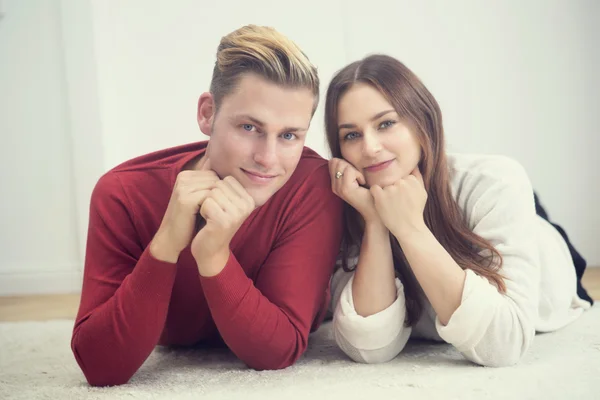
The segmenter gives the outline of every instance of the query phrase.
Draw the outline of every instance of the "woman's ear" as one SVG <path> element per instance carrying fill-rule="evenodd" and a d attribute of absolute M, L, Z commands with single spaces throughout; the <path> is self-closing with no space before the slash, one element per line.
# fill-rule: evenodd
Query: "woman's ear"
<path fill-rule="evenodd" d="M 212 132 L 212 128 L 214 117 L 216 112 L 216 108 L 214 103 L 214 99 L 212 93 L 206 92 L 201 95 L 198 101 L 197 117 L 197 121 L 200 129 L 206 136 L 211 136 Z"/>

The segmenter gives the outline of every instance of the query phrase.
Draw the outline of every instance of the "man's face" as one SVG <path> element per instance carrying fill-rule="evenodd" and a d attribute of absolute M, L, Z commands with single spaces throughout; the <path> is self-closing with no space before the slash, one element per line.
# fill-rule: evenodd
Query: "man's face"
<path fill-rule="evenodd" d="M 256 206 L 261 206 L 278 190 L 287 182 L 299 162 L 312 116 L 314 97 L 309 88 L 293 89 L 281 87 L 254 74 L 247 74 L 242 77 L 235 91 L 224 97 L 217 114 L 203 111 L 201 98 L 198 118 L 202 131 L 211 136 L 207 151 L 211 168 L 222 178 L 229 176 L 236 178 L 255 201 Z M 212 104 L 212 97 L 207 99 Z M 205 122 L 203 126 L 202 117 Z"/>

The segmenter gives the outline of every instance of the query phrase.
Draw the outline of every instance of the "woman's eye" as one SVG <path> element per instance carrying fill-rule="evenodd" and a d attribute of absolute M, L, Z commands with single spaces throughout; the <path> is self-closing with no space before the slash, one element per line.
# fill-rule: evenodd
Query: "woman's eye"
<path fill-rule="evenodd" d="M 389 121 L 385 121 L 380 124 L 379 128 L 382 129 L 388 128 L 394 125 L 395 123 L 395 121 L 387 120 Z"/>
<path fill-rule="evenodd" d="M 350 132 L 344 136 L 344 140 L 351 140 L 355 139 L 359 137 L 359 133 L 355 132 Z"/>

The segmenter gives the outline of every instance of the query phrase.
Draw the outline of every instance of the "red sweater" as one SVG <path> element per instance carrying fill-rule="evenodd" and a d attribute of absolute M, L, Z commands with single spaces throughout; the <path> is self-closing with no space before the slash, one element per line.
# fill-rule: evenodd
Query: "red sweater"
<path fill-rule="evenodd" d="M 292 365 L 305 351 L 309 332 L 317 328 L 324 316 L 329 300 L 329 281 L 340 245 L 342 225 L 342 202 L 331 192 L 327 161 L 307 147 L 291 179 L 263 205 L 249 216 L 232 240 L 230 257 L 222 272 L 213 277 L 201 277 L 189 247 L 182 252 L 176 265 L 156 260 L 150 253 L 148 245 L 157 231 L 166 209 L 177 174 L 186 163 L 204 152 L 206 141 L 156 152 L 123 163 L 101 177 L 92 194 L 82 295 L 71 344 L 76 359 L 90 385 L 112 385 L 126 383 L 145 361 L 156 345 L 190 345 L 200 342 L 209 343 L 222 340 L 247 365 L 256 369 L 279 369 Z"/>

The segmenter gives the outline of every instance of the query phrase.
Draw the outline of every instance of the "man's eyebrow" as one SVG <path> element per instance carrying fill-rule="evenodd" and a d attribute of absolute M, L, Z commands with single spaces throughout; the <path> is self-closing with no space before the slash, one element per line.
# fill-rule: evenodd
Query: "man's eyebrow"
<path fill-rule="evenodd" d="M 231 118 L 235 120 L 241 119 L 245 119 L 250 121 L 256 125 L 262 127 L 265 125 L 264 122 L 261 121 L 249 115 L 243 114 L 239 114 L 241 115 L 235 115 Z"/>
<path fill-rule="evenodd" d="M 243 119 L 248 120 L 254 124 L 262 128 L 262 127 L 266 126 L 264 122 L 249 115 L 244 114 L 240 114 L 233 117 L 233 119 Z M 285 132 L 303 132 L 308 130 L 308 127 L 285 127 L 280 131 Z"/>

